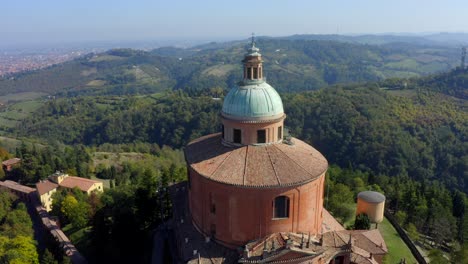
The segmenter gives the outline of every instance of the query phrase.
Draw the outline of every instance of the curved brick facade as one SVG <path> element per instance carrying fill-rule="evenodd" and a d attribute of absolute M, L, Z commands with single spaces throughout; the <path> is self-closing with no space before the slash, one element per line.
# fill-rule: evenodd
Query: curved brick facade
<path fill-rule="evenodd" d="M 189 204 L 193 221 L 196 227 L 204 234 L 229 247 L 235 247 L 243 245 L 249 241 L 263 237 L 268 234 L 279 232 L 309 232 L 313 235 L 321 233 L 324 187 L 324 174 L 310 182 L 297 187 L 265 188 L 253 188 L 234 186 L 212 181 L 200 175 L 194 170 L 189 167 L 190 186 L 189 191 Z M 290 199 L 289 218 L 273 219 L 273 202 L 275 198 L 282 195 L 286 196 Z"/>
<path fill-rule="evenodd" d="M 189 176 L 189 206 L 193 223 L 198 230 L 218 242 L 232 248 L 244 245 L 250 241 L 278 232 L 310 233 L 312 235 L 320 235 L 323 219 L 323 201 L 325 173 L 328 167 L 328 163 L 321 153 L 306 143 L 294 138 L 283 140 L 284 121 L 286 117 L 280 95 L 263 79 L 261 55 L 252 40 L 252 45 L 244 59 L 244 80 L 230 91 L 224 100 L 221 116 L 222 132 L 201 137 L 189 143 L 185 150 Z"/>

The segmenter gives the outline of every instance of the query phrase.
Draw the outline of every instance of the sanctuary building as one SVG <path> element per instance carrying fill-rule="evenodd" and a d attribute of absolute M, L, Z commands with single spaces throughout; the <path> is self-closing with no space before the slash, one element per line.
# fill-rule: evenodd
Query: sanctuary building
<path fill-rule="evenodd" d="M 265 81 L 262 56 L 253 39 L 251 45 L 243 60 L 243 78 L 236 87 L 232 88 L 224 99 L 221 115 L 221 132 L 205 136 L 188 143 L 185 150 L 188 172 L 188 183 L 186 187 L 177 187 L 177 193 L 184 189 L 187 196 L 187 212 L 174 213 L 174 218 L 176 238 L 182 262 L 197 263 L 216 263 L 221 257 L 221 263 L 380 263 L 388 250 L 378 230 L 347 231 L 323 208 L 325 176 L 328 164 L 324 156 L 310 145 L 298 139 L 284 137 L 284 121 L 286 117 L 281 98 L 277 91 Z M 197 236 L 205 238 L 197 243 Z M 192 227 L 198 234 L 188 231 Z"/>

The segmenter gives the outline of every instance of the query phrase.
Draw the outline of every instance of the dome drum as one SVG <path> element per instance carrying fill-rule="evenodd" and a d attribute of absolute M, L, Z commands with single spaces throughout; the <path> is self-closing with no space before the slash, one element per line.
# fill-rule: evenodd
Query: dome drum
<path fill-rule="evenodd" d="M 284 121 L 285 116 L 274 120 L 244 122 L 242 123 L 222 117 L 221 119 L 222 123 L 222 143 L 228 145 L 255 145 L 262 144 L 281 143 L 283 139 Z"/>

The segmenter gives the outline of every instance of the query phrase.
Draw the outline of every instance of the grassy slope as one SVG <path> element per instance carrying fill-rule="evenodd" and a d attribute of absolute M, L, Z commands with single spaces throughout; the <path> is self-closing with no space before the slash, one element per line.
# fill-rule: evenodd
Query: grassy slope
<path fill-rule="evenodd" d="M 394 228 L 385 217 L 384 220 L 381 224 L 379 224 L 378 228 L 384 238 L 389 252 L 386 256 L 384 260 L 384 264 L 393 264 L 400 263 L 400 260 L 404 258 L 406 259 L 406 263 L 418 263 L 415 259 L 409 249 L 400 237 L 397 232 Z"/>
<path fill-rule="evenodd" d="M 6 107 L 0 109 L 0 134 L 4 128 L 8 128 L 15 127 L 17 123 L 29 116 L 33 113 L 40 107 L 44 104 L 44 100 L 39 99 L 35 100 L 23 101 L 11 104 Z"/>

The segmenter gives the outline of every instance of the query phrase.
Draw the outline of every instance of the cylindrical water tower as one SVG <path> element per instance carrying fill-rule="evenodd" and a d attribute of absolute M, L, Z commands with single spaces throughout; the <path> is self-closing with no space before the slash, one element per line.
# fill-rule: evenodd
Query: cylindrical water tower
<path fill-rule="evenodd" d="M 385 196 L 383 194 L 373 191 L 363 191 L 358 194 L 357 199 L 357 208 L 356 215 L 363 213 L 367 214 L 371 222 L 378 224 L 382 222 L 384 215 Z"/>

